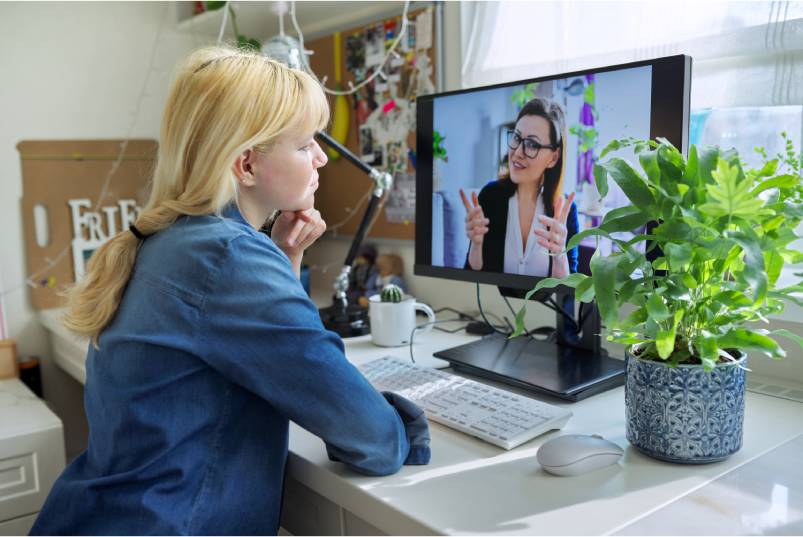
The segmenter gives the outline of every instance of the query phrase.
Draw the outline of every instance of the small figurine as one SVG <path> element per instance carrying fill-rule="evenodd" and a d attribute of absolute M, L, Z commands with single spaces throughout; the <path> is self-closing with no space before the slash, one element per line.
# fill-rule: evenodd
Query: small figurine
<path fill-rule="evenodd" d="M 400 256 L 393 254 L 384 254 L 376 257 L 376 271 L 370 276 L 366 285 L 365 294 L 359 299 L 358 303 L 363 306 L 368 306 L 368 297 L 380 293 L 384 287 L 390 284 L 397 285 L 403 292 L 407 292 L 406 286 L 402 278 L 403 270 L 403 262 Z"/>
<path fill-rule="evenodd" d="M 358 302 L 360 298 L 366 295 L 366 288 L 368 283 L 372 276 L 376 271 L 375 263 L 377 255 L 376 248 L 370 244 L 366 244 L 361 247 L 352 265 L 348 293 L 348 298 L 350 303 Z"/>

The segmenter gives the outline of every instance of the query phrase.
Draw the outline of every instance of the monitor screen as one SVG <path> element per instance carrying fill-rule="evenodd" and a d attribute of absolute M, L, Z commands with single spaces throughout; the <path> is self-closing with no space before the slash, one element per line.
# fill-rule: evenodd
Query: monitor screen
<path fill-rule="evenodd" d="M 685 153 L 687 142 L 691 59 L 685 55 L 658 59 L 472 89 L 419 97 L 417 104 L 416 228 L 415 274 L 494 284 L 511 289 L 531 289 L 540 278 L 564 276 L 574 271 L 589 274 L 589 258 L 598 247 L 604 255 L 616 247 L 607 239 L 590 238 L 564 255 L 555 255 L 575 233 L 599 225 L 607 212 L 630 202 L 612 180 L 607 195 L 601 199 L 594 183 L 593 166 L 610 141 L 623 138 L 652 139 L 663 136 Z M 609 154 L 634 162 L 632 147 Z"/>

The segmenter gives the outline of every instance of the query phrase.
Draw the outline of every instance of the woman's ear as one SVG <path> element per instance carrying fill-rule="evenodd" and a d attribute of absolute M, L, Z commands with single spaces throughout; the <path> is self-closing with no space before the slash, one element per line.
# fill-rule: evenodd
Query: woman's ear
<path fill-rule="evenodd" d="M 560 157 L 561 153 L 561 148 L 557 148 L 559 149 L 553 151 L 552 155 L 546 167 L 549 168 L 553 168 L 557 163 Z"/>
<path fill-rule="evenodd" d="M 247 149 L 236 158 L 232 170 L 240 184 L 247 187 L 254 186 L 255 182 L 253 171 L 254 160 L 256 155 L 255 151 L 252 149 Z"/>

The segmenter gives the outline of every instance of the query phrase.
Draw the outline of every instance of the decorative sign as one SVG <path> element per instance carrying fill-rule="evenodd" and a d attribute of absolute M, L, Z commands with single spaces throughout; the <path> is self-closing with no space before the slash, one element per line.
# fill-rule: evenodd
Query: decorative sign
<path fill-rule="evenodd" d="M 117 205 L 102 207 L 100 212 L 91 211 L 92 205 L 89 198 L 74 200 L 69 200 L 68 205 L 70 206 L 73 232 L 72 247 L 74 274 L 74 279 L 78 280 L 83 276 L 86 263 L 94 250 L 118 233 L 117 221 L 121 221 L 119 230 L 124 230 L 134 223 L 141 209 L 134 200 L 128 199 L 118 201 Z"/>
<path fill-rule="evenodd" d="M 80 140 L 76 141 L 22 141 L 16 146 L 20 153 L 23 185 L 22 216 L 26 250 L 26 278 L 33 307 L 37 309 L 60 307 L 64 301 L 61 292 L 83 274 L 86 262 L 92 251 L 110 237 L 127 227 L 136 217 L 147 196 L 146 191 L 152 173 L 157 147 L 156 140 Z M 21 282 L 9 282 L 6 278 L 5 285 L 12 286 Z M 104 192 L 103 199 L 97 199 Z"/>

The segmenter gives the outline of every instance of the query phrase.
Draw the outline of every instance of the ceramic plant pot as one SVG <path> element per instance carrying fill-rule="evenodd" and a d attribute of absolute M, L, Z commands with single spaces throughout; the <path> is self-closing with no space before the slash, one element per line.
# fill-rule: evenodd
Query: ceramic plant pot
<path fill-rule="evenodd" d="M 640 451 L 654 458 L 672 462 L 697 464 L 724 460 L 741 448 L 743 431 L 746 355 L 742 352 L 735 353 L 736 362 L 718 364 L 712 372 L 705 372 L 701 365 L 682 365 L 672 368 L 661 362 L 638 359 L 628 352 L 626 367 L 626 435 L 629 442 Z"/>

